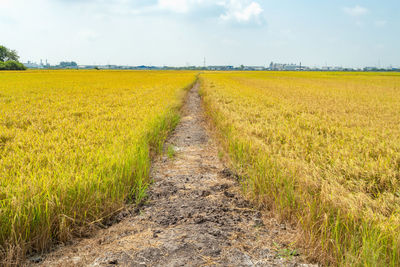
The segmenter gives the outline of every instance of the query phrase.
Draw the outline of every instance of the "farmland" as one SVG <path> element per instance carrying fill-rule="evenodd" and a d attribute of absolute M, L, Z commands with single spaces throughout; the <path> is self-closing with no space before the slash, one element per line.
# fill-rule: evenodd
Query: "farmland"
<path fill-rule="evenodd" d="M 222 233 L 243 238 L 235 240 L 235 246 L 252 247 L 257 253 L 268 248 L 267 260 L 279 260 L 280 254 L 266 245 L 272 237 L 262 227 L 254 206 L 300 229 L 297 240 L 308 252 L 309 258 L 328 265 L 363 266 L 398 266 L 400 259 L 400 75 L 396 73 L 320 72 L 239 72 L 144 71 L 43 70 L 0 73 L 0 264 L 21 264 L 27 254 L 48 250 L 55 243 L 68 241 L 77 236 L 87 236 L 130 203 L 137 205 L 145 200 L 148 193 L 154 197 L 148 204 L 147 216 L 130 218 L 115 239 L 127 238 L 129 245 L 140 251 L 140 244 L 151 243 L 155 246 L 175 242 L 176 232 L 191 239 L 184 244 L 204 245 L 199 263 L 211 256 L 225 264 L 228 260 L 224 256 L 237 254 Z M 151 162 L 159 152 L 172 129 L 178 124 L 181 112 L 184 117 L 168 144 L 167 156 L 155 159 L 157 177 L 150 177 Z M 226 177 L 239 177 L 245 194 L 254 207 L 241 206 L 233 180 Z M 212 123 L 222 151 L 218 152 L 217 147 L 203 124 L 203 110 Z M 168 250 L 151 260 L 169 260 L 180 255 Z M 92 256 L 92 262 L 101 257 L 103 249 L 96 239 L 87 242 L 100 247 Z M 215 254 L 202 239 L 214 240 L 219 253 Z M 188 90 L 198 78 L 199 82 L 190 93 L 184 109 L 180 110 Z M 186 256 L 189 263 L 197 252 L 197 246 L 190 247 Z M 153 178 L 159 187 L 147 189 Z M 219 162 L 218 157 L 224 157 L 229 168 Z M 163 232 L 165 236 L 162 242 L 156 237 Z M 132 259 L 136 257 L 131 250 L 126 250 Z M 87 246 L 83 245 L 77 251 L 85 251 Z M 254 261 L 266 260 L 257 256 Z M 75 247 L 70 252 L 73 256 Z"/>
<path fill-rule="evenodd" d="M 182 103 L 185 91 L 196 79 L 195 73 L 191 72 L 92 71 L 75 71 L 27 71 L 23 73 L 13 72 L 0 73 L 0 258 L 17 259 L 22 258 L 28 252 L 40 251 L 47 248 L 55 241 L 67 241 L 73 236 L 83 236 L 91 226 L 119 210 L 127 200 L 138 204 L 145 195 L 149 179 L 150 156 L 159 151 L 168 133 L 177 123 L 179 119 L 178 110 Z"/>
<path fill-rule="evenodd" d="M 302 240 L 315 249 L 309 251 L 314 257 L 328 264 L 372 266 L 394 266 L 400 263 L 400 109 L 400 75 L 388 73 L 287 72 L 233 72 L 217 73 L 209 72 L 201 75 L 202 94 L 207 112 L 217 128 L 221 141 L 235 168 L 244 178 L 246 193 L 260 206 L 278 212 L 282 218 L 291 220 L 303 229 Z"/>

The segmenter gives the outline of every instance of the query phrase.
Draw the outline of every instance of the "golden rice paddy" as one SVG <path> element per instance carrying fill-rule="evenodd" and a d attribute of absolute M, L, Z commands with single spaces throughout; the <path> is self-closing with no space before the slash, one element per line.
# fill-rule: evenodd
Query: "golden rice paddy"
<path fill-rule="evenodd" d="M 201 92 L 207 113 L 215 125 L 221 142 L 237 172 L 242 175 L 244 188 L 258 206 L 272 210 L 295 223 L 303 230 L 301 238 L 312 257 L 326 264 L 362 266 L 397 266 L 400 262 L 400 76 L 395 73 L 282 72 L 206 72 L 200 74 Z M 180 71 L 79 71 L 64 71 L 0 72 L 0 260 L 18 262 L 25 254 L 46 249 L 55 241 L 65 241 L 74 236 L 85 235 L 92 226 L 111 216 L 128 202 L 138 203 L 146 196 L 151 156 L 159 151 L 169 131 L 174 128 L 179 119 L 179 110 L 188 87 L 196 80 L 196 73 Z"/>
<path fill-rule="evenodd" d="M 213 73 L 209 72 L 201 75 L 202 92 L 207 110 L 220 132 L 221 139 L 237 170 L 247 177 L 246 186 L 248 191 L 259 204 L 275 210 L 283 216 L 291 219 L 304 229 L 305 238 L 315 249 L 311 254 L 329 264 L 371 266 L 394 266 L 400 264 L 400 75 L 396 73 L 282 72 L 245 72 Z"/>
<path fill-rule="evenodd" d="M 82 235 L 92 225 L 111 215 L 127 201 L 140 202 L 144 196 L 147 185 L 151 151 L 157 152 L 169 132 L 176 124 L 179 118 L 178 109 L 182 103 L 186 88 L 196 80 L 194 72 L 121 71 L 72 71 L 46 71 L 4 72 L 0 73 L 0 258 L 11 260 L 19 259 L 26 253 L 43 250 L 56 240 L 64 241 L 75 235 Z"/>

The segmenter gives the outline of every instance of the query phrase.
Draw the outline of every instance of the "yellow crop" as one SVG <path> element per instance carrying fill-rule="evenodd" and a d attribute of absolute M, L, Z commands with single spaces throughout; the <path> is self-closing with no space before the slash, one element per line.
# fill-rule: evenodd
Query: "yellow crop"
<path fill-rule="evenodd" d="M 329 257 L 328 262 L 343 265 L 396 266 L 400 264 L 400 75 L 389 73 L 253 72 L 234 72 L 230 73 L 206 73 L 201 75 L 202 91 L 208 112 L 220 131 L 225 146 L 238 170 L 248 177 L 247 185 L 255 200 L 277 210 L 283 215 L 291 218 L 302 226 L 309 241 L 320 246 L 318 257 Z"/>
<path fill-rule="evenodd" d="M 124 204 L 125 200 L 139 201 L 143 198 L 148 181 L 149 161 L 149 150 L 157 151 L 168 133 L 178 122 L 178 108 L 181 104 L 186 89 L 195 79 L 195 72 L 101 71 L 28 71 L 23 73 L 17 72 L 0 72 L 0 258 L 21 258 L 26 252 L 44 249 L 54 240 L 66 240 L 72 235 L 83 234 L 83 229 L 100 218 L 108 216 Z"/>

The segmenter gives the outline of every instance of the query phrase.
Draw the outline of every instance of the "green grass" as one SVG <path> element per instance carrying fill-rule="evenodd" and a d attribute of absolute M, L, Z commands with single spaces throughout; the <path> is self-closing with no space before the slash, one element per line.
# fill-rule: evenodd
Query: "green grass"
<path fill-rule="evenodd" d="M 173 159 L 174 158 L 176 153 L 175 148 L 173 145 L 169 144 L 167 148 L 167 155 L 169 159 Z"/>

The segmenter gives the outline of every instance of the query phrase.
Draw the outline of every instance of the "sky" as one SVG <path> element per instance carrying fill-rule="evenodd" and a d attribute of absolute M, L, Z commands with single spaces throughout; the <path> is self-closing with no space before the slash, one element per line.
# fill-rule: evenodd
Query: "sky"
<path fill-rule="evenodd" d="M 52 65 L 62 61 L 75 61 L 79 64 L 99 64 L 177 66 L 197 65 L 202 66 L 205 57 L 207 65 L 244 65 L 265 66 L 272 62 L 301 64 L 308 66 L 336 66 L 351 67 L 374 66 L 400 66 L 400 0 L 357 0 L 306 0 L 300 1 L 290 0 L 98 0 L 0 0 L 0 44 L 18 51 L 22 62 L 48 60 Z"/>

